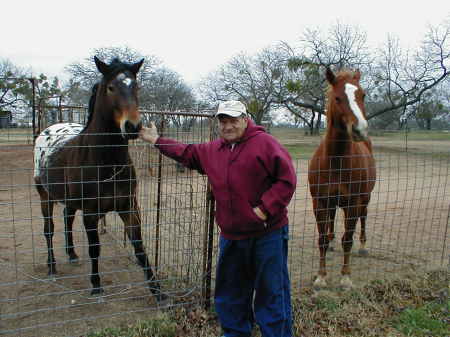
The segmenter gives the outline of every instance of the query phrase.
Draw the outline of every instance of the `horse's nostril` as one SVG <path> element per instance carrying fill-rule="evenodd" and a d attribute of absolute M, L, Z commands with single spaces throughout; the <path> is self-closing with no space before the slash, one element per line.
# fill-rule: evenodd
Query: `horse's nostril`
<path fill-rule="evenodd" d="M 131 122 L 127 120 L 125 123 L 124 127 L 125 127 L 126 138 L 129 139 L 134 139 L 138 137 L 138 133 L 142 127 L 142 123 L 140 122 L 136 125 L 135 125 Z"/>
<path fill-rule="evenodd" d="M 135 131 L 133 130 L 134 128 L 131 122 L 127 121 L 125 123 L 125 132 L 128 133 L 132 133 Z"/>
<path fill-rule="evenodd" d="M 354 139 L 360 141 L 365 140 L 367 137 L 367 131 L 365 130 L 361 130 L 357 128 L 354 126 L 352 126 L 352 131 Z"/>

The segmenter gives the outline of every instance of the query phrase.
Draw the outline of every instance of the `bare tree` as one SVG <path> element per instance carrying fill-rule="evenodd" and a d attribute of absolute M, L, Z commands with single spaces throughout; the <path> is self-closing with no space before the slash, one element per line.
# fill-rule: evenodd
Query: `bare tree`
<path fill-rule="evenodd" d="M 141 96 L 142 106 L 153 110 L 170 111 L 176 111 L 182 109 L 190 109 L 194 106 L 196 101 L 192 88 L 185 83 L 179 74 L 165 67 L 160 67 L 154 71 L 149 81 L 146 82 L 145 90 Z"/>
<path fill-rule="evenodd" d="M 27 75 L 29 72 L 15 65 L 7 59 L 0 59 L 0 111 L 5 109 L 14 110 L 16 105 L 26 103 L 24 95 L 25 96 L 30 89 L 30 83 L 27 79 Z"/>
<path fill-rule="evenodd" d="M 449 116 L 450 109 L 449 102 L 447 94 L 449 89 L 448 85 L 443 84 L 445 83 L 441 83 L 423 95 L 419 102 L 417 103 L 415 108 L 413 112 L 413 115 L 419 128 L 428 130 L 432 130 L 432 121 L 445 120 L 445 116 Z"/>
<path fill-rule="evenodd" d="M 234 99 L 239 100 L 247 106 L 248 111 L 252 116 L 256 123 L 260 124 L 262 120 L 266 117 L 270 109 L 274 106 L 275 102 L 274 94 L 276 87 L 280 85 L 280 76 L 282 76 L 282 65 L 278 56 L 277 51 L 269 47 L 264 49 L 259 53 L 253 56 L 242 53 L 235 56 L 217 70 L 211 73 L 204 79 L 200 82 L 200 91 L 205 100 L 212 102 Z"/>
<path fill-rule="evenodd" d="M 97 70 L 93 61 L 93 57 L 96 56 L 105 61 L 110 61 L 114 58 L 118 58 L 122 61 L 131 63 L 143 58 L 145 59 L 138 75 L 138 79 L 141 90 L 140 93 L 141 106 L 148 109 L 173 111 L 183 107 L 190 106 L 195 104 L 195 97 L 191 89 L 183 80 L 179 74 L 161 65 L 161 61 L 156 56 L 148 55 L 143 55 L 137 51 L 125 46 L 126 47 L 111 47 L 94 49 L 89 57 L 85 58 L 82 62 L 75 62 L 67 66 L 66 69 L 72 76 L 67 88 L 67 92 L 73 101 L 77 101 L 84 100 L 86 105 L 92 86 L 100 79 L 100 75 Z"/>
<path fill-rule="evenodd" d="M 10 60 L 0 60 L 0 111 L 5 110 L 12 113 L 11 116 L 17 122 L 25 122 L 31 118 L 33 95 L 31 77 L 32 69 L 26 69 L 15 66 Z M 36 106 L 46 106 L 55 97 L 60 97 L 62 92 L 59 81 L 57 77 L 49 78 L 43 74 L 33 78 L 35 86 L 34 99 Z M 49 111 L 47 118 L 54 122 L 57 118 L 56 111 Z"/>
<path fill-rule="evenodd" d="M 382 99 L 383 104 L 376 104 L 369 111 L 368 120 L 388 113 L 401 111 L 401 121 L 399 125 L 400 129 L 409 116 L 414 114 L 414 109 L 427 92 L 432 94 L 431 90 L 448 78 L 450 62 L 450 19 L 443 24 L 429 27 L 421 46 L 416 52 L 405 51 L 400 47 L 399 40 L 393 36 L 389 36 L 386 44 L 383 49 L 379 50 L 380 55 L 374 76 L 377 83 L 377 96 Z"/>
<path fill-rule="evenodd" d="M 114 58 L 118 58 L 122 61 L 132 63 L 144 58 L 145 60 L 139 73 L 139 80 L 141 83 L 147 81 L 152 75 L 155 68 L 161 63 L 156 56 L 148 55 L 144 55 L 126 46 L 122 47 L 105 47 L 93 49 L 88 57 L 81 61 L 79 61 L 69 64 L 65 69 L 71 76 L 72 81 L 76 83 L 81 87 L 90 89 L 101 77 L 93 61 L 95 55 L 103 61 L 109 62 Z"/>
<path fill-rule="evenodd" d="M 279 48 L 283 54 L 287 70 L 284 74 L 284 85 L 279 87 L 278 98 L 278 103 L 304 122 L 308 126 L 310 134 L 318 133 L 322 120 L 321 116 L 325 114 L 325 97 L 324 93 L 326 85 L 323 73 L 325 66 L 331 66 L 338 70 L 346 68 L 357 68 L 363 71 L 370 68 L 372 61 L 366 41 L 366 33 L 355 26 L 345 25 L 337 22 L 325 32 L 318 28 L 312 29 L 306 29 L 301 38 L 299 46 L 295 48 L 285 43 L 280 43 Z M 369 85 L 367 79 L 365 85 Z"/>

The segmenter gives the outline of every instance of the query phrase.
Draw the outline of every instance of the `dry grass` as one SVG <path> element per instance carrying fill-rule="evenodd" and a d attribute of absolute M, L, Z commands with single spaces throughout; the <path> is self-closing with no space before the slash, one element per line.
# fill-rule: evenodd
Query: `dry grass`
<path fill-rule="evenodd" d="M 360 288 L 349 291 L 324 291 L 316 292 L 309 288 L 304 288 L 298 296 L 293 299 L 293 335 L 299 337 L 324 337 L 328 336 L 339 337 L 349 336 L 368 337 L 406 336 L 401 330 L 398 322 L 403 313 L 426 305 L 435 304 L 442 308 L 435 315 L 434 320 L 441 323 L 441 330 L 431 331 L 428 336 L 439 337 L 445 337 L 450 334 L 448 317 L 448 291 L 450 272 L 443 270 L 437 270 L 423 274 L 412 273 L 387 281 L 375 280 Z M 220 335 L 220 328 L 215 314 L 196 307 L 189 308 L 183 307 L 168 312 L 149 320 L 130 327 L 112 330 L 105 330 L 87 335 L 91 337 L 124 337 L 128 336 L 143 337 L 157 336 L 174 337 L 215 337 Z M 419 327 L 410 322 L 410 328 L 407 336 L 425 336 Z M 260 336 L 259 330 L 255 332 L 255 336 Z"/>

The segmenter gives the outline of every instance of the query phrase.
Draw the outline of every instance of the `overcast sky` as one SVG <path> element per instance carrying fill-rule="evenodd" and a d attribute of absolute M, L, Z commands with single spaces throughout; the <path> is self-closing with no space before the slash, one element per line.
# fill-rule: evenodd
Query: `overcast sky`
<path fill-rule="evenodd" d="M 369 43 L 374 46 L 381 44 L 389 34 L 397 34 L 404 46 L 416 46 L 424 36 L 428 24 L 437 25 L 450 17 L 450 1 L 444 0 L 408 1 L 396 0 L 359 1 L 349 0 L 332 1 L 302 0 L 291 1 L 281 0 L 264 1 L 234 0 L 185 1 L 155 0 L 140 1 L 130 0 L 114 1 L 94 0 L 62 1 L 40 0 L 36 1 L 6 0 L 0 4 L 1 17 L 0 58 L 7 58 L 17 65 L 32 68 L 36 74 L 43 72 L 48 75 L 64 77 L 64 68 L 67 64 L 84 59 L 95 48 L 126 45 L 145 55 L 155 55 L 168 67 L 180 73 L 191 85 L 239 52 L 254 53 L 271 44 L 281 40 L 294 44 L 306 28 L 326 27 L 337 22 L 358 26 L 367 33 Z"/>

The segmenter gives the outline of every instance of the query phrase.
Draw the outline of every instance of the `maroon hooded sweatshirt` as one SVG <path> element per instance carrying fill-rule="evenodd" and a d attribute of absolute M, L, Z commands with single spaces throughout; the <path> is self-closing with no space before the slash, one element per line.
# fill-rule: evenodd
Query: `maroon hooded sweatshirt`
<path fill-rule="evenodd" d="M 155 145 L 163 154 L 181 163 L 187 167 L 198 170 L 201 174 L 206 174 L 209 179 L 216 202 L 216 220 L 221 230 L 221 235 L 227 239 L 237 240 L 260 236 L 288 224 L 287 211 L 287 206 L 291 199 L 296 187 L 296 174 L 290 155 L 278 142 L 274 137 L 265 132 L 264 128 L 254 124 L 250 119 L 247 128 L 242 139 L 233 146 L 222 139 L 200 144 L 183 144 L 169 138 L 159 137 Z M 257 206 L 268 216 L 266 221 L 261 220 L 252 210 Z"/>

